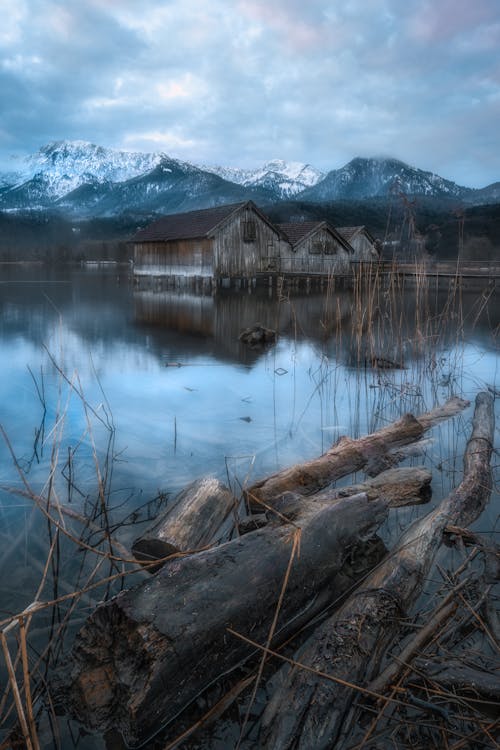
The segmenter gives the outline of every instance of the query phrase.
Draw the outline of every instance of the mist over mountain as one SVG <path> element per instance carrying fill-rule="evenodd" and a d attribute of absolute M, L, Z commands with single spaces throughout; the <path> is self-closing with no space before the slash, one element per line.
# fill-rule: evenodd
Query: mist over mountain
<path fill-rule="evenodd" d="M 301 192 L 301 199 L 316 201 L 327 201 L 339 199 L 352 199 L 357 200 L 374 197 L 385 197 L 392 194 L 419 195 L 430 197 L 450 197 L 465 200 L 473 197 L 475 190 L 460 186 L 433 173 L 412 167 L 396 159 L 384 158 L 361 158 L 357 157 L 340 169 L 330 171 L 319 183 Z"/>
<path fill-rule="evenodd" d="M 343 167 L 324 174 L 309 164 L 273 160 L 254 170 L 220 166 L 199 166 L 175 159 L 163 153 L 142 153 L 113 150 L 83 141 L 59 141 L 45 145 L 36 153 L 22 159 L 14 159 L 0 176 L 0 211 L 55 210 L 76 218 L 111 217 L 126 213 L 140 215 L 186 211 L 250 199 L 262 206 L 268 206 L 287 199 L 318 203 L 344 200 L 355 201 L 399 195 L 454 200 L 458 203 L 474 205 L 493 203 L 500 201 L 500 182 L 478 190 L 462 186 L 437 175 L 389 158 L 355 158 Z"/>

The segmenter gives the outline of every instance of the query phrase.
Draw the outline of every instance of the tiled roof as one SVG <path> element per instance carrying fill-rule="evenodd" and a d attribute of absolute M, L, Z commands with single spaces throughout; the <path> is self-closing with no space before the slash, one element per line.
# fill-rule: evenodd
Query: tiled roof
<path fill-rule="evenodd" d="M 297 244 L 307 235 L 324 224 L 324 221 L 310 221 L 308 222 L 298 222 L 282 223 L 277 225 L 281 232 L 285 234 L 292 246 Z"/>
<path fill-rule="evenodd" d="M 209 235 L 217 225 L 239 208 L 245 205 L 245 202 L 235 204 L 219 206 L 212 208 L 193 211 L 185 213 L 169 215 L 158 220 L 141 230 L 133 238 L 133 242 L 166 241 L 171 240 L 200 238 Z"/>
<path fill-rule="evenodd" d="M 350 241 L 354 235 L 366 228 L 363 226 L 352 226 L 348 227 L 337 227 L 337 231 L 347 240 Z"/>
<path fill-rule="evenodd" d="M 327 229 L 348 252 L 352 252 L 348 239 L 335 228 L 326 221 L 311 221 L 307 222 L 296 222 L 279 224 L 278 227 L 282 233 L 286 236 L 293 248 L 298 244 L 307 236 L 313 233 L 318 229 L 322 228 Z"/>

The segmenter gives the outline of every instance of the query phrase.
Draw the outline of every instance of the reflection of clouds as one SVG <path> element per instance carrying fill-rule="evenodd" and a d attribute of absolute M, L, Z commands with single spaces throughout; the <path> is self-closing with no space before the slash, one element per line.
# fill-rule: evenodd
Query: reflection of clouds
<path fill-rule="evenodd" d="M 105 285 L 97 275 L 95 280 L 82 277 L 57 298 L 60 324 L 52 306 L 40 306 L 35 298 L 14 306 L 15 313 L 0 331 L 0 390 L 1 420 L 20 456 L 28 455 L 42 411 L 27 364 L 38 379 L 41 365 L 48 408 L 47 431 L 52 424 L 59 399 L 65 413 L 61 458 L 82 439 L 81 456 L 86 458 L 80 476 L 92 483 L 92 463 L 85 415 L 78 397 L 63 384 L 61 397 L 59 375 L 40 345 L 44 342 L 68 377 L 78 374 L 86 399 L 102 415 L 107 400 L 116 426 L 116 450 L 120 459 L 115 468 L 116 486 L 143 489 L 153 495 L 158 488 L 176 489 L 206 472 L 224 478 L 226 456 L 254 457 L 253 477 L 322 452 L 341 434 L 362 435 L 380 425 L 380 420 L 402 411 L 420 411 L 437 397 L 442 401 L 458 389 L 471 398 L 480 387 L 497 383 L 498 358 L 495 343 L 488 331 L 498 323 L 499 299 L 492 298 L 481 316 L 471 312 L 466 342 L 457 339 L 456 320 L 450 320 L 448 332 L 436 316 L 446 302 L 446 294 L 430 313 L 439 328 L 435 368 L 423 367 L 421 357 L 429 353 L 410 344 L 415 334 L 415 306 L 408 292 L 394 318 L 405 327 L 394 332 L 394 340 L 410 342 L 405 353 L 405 371 L 380 371 L 356 366 L 348 359 L 353 345 L 353 297 L 349 294 L 293 296 L 279 303 L 264 296 L 243 294 L 201 298 L 166 293 L 136 292 L 115 286 L 111 275 Z M 249 354 L 238 341 L 239 330 L 256 322 L 280 329 L 278 345 Z M 0 473 L 5 482 L 15 477 L 4 445 L 0 449 Z M 107 434 L 95 417 L 91 417 L 100 453 L 105 450 Z M 139 301 L 144 319 L 140 324 L 134 318 L 133 300 Z M 41 481 L 47 465 L 32 468 Z M 478 298 L 463 294 L 464 309 Z M 245 471 L 252 465 L 252 458 L 245 458 Z M 51 435 L 44 455 L 50 453 Z M 36 319 L 35 333 L 30 318 Z M 184 365 L 167 367 L 168 362 Z"/>

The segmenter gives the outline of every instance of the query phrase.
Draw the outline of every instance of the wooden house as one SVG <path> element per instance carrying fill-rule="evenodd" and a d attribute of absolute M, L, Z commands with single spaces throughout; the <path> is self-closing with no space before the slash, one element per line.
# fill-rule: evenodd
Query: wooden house
<path fill-rule="evenodd" d="M 354 226 L 352 227 L 341 227 L 337 228 L 338 233 L 348 241 L 354 251 L 353 260 L 365 262 L 378 260 L 380 256 L 380 250 L 377 242 L 373 236 L 368 231 L 365 226 Z"/>
<path fill-rule="evenodd" d="M 280 263 L 280 271 L 287 273 L 316 273 L 344 275 L 349 273 L 350 267 L 350 262 L 353 257 L 353 249 L 349 243 L 335 228 L 325 221 L 319 221 L 311 222 L 310 221 L 287 223 L 278 225 L 279 230 L 286 237 L 288 244 L 288 253 L 282 248 Z"/>
<path fill-rule="evenodd" d="M 204 279 L 217 280 L 236 278 L 251 278 L 260 272 L 277 269 L 282 239 L 279 231 L 251 200 L 247 202 L 165 216 L 138 232 L 134 238 L 134 273 L 136 277 L 146 276 L 182 278 L 186 280 Z"/>

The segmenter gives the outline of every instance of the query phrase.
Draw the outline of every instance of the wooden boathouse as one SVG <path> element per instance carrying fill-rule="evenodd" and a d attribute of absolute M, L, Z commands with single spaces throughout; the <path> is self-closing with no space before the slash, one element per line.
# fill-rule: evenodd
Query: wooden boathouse
<path fill-rule="evenodd" d="M 374 238 L 364 225 L 361 226 L 337 227 L 337 231 L 350 245 L 354 253 L 355 260 L 359 262 L 371 262 L 379 260 L 381 252 L 381 243 Z"/>
<path fill-rule="evenodd" d="M 243 279 L 255 278 L 258 273 L 277 270 L 284 240 L 280 232 L 252 201 L 165 216 L 138 232 L 133 239 L 134 249 L 134 274 L 137 280 L 143 277 L 170 278 L 175 286 L 184 283 L 210 288 L 213 282 L 219 283 L 236 278 Z"/>
<path fill-rule="evenodd" d="M 335 228 L 325 221 L 305 222 L 278 223 L 278 228 L 288 243 L 288 247 L 283 249 L 280 259 L 280 272 L 287 274 L 307 274 L 348 275 L 350 271 L 350 264 L 354 257 L 353 249 L 349 243 Z"/>

